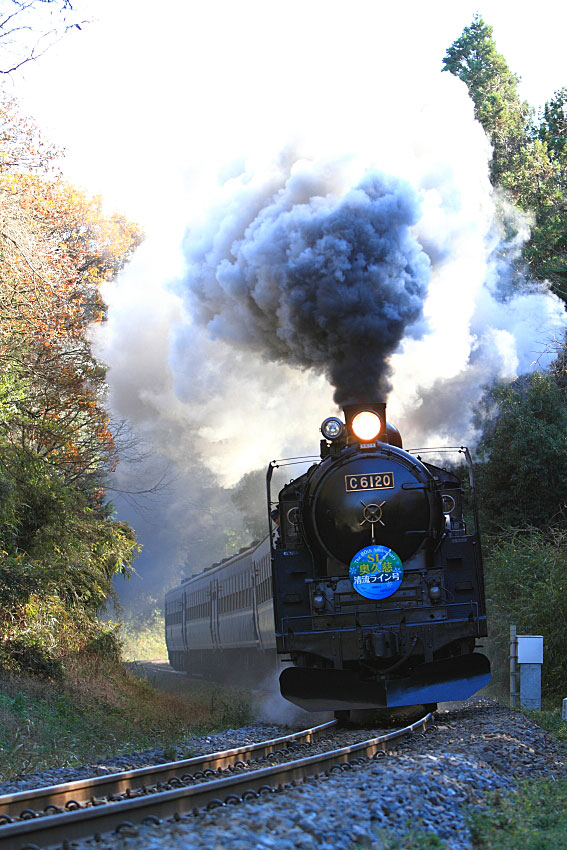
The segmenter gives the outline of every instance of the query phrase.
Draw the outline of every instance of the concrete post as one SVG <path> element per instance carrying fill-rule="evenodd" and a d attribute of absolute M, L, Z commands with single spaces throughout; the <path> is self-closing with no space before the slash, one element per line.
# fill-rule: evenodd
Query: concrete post
<path fill-rule="evenodd" d="M 518 659 L 520 671 L 520 708 L 541 710 L 541 669 L 543 662 L 543 636 L 535 635 L 517 635 Z"/>
<path fill-rule="evenodd" d="M 563 699 L 562 706 L 562 720 L 566 721 L 567 723 L 567 698 Z"/>
<path fill-rule="evenodd" d="M 525 663 L 520 665 L 520 707 L 526 709 L 537 710 L 541 710 L 541 664 L 537 663 Z"/>

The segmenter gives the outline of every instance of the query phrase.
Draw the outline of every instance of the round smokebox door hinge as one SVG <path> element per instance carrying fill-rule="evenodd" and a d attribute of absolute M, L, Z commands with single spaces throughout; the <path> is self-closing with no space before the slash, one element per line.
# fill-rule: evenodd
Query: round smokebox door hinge
<path fill-rule="evenodd" d="M 363 520 L 358 524 L 362 526 L 367 522 L 373 525 L 379 522 L 382 526 L 386 526 L 382 519 L 382 508 L 386 501 L 383 501 L 378 505 L 374 503 L 367 505 L 361 500 L 361 504 L 363 505 Z"/>

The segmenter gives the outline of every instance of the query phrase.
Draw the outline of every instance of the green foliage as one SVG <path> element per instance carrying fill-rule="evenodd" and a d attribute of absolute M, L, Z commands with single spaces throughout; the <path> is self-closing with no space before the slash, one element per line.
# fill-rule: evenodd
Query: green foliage
<path fill-rule="evenodd" d="M 565 195 L 567 188 L 567 124 L 566 117 L 567 89 L 560 89 L 545 106 L 538 123 L 531 108 L 520 100 L 517 89 L 518 79 L 509 69 L 505 59 L 496 49 L 492 36 L 492 28 L 477 14 L 471 24 L 447 51 L 443 63 L 444 69 L 457 76 L 466 83 L 475 105 L 475 114 L 492 142 L 491 178 L 493 185 L 505 188 L 515 204 L 534 216 L 531 237 L 524 249 L 523 257 L 527 262 L 532 276 L 539 280 L 549 279 L 558 295 L 567 300 L 567 207 Z"/>
<path fill-rule="evenodd" d="M 15 675 L 0 677 L 0 782 L 21 773 L 91 762 L 150 747 L 162 746 L 174 757 L 190 757 L 194 753 L 183 743 L 186 738 L 234 727 L 242 716 L 246 723 L 251 714 L 249 695 L 243 692 L 202 683 L 190 683 L 182 677 L 171 677 L 178 690 L 174 693 L 165 693 L 152 687 L 147 680 L 127 672 L 123 666 L 94 655 L 76 659 L 67 666 L 65 680 L 56 682 Z"/>
<path fill-rule="evenodd" d="M 0 210 L 3 222 L 0 237 L 0 663 L 2 668 L 52 678 L 60 675 L 63 658 L 86 650 L 88 645 L 116 658 L 120 648 L 115 636 L 98 622 L 97 615 L 112 592 L 112 579 L 118 572 L 127 575 L 138 548 L 131 527 L 113 520 L 104 494 L 107 477 L 118 461 L 105 405 L 104 366 L 96 361 L 91 350 L 87 323 L 102 320 L 104 312 L 97 287 L 117 274 L 141 240 L 139 229 L 118 216 L 104 217 L 100 199 L 90 199 L 52 174 L 51 163 L 56 152 L 44 144 L 35 126 L 21 116 L 15 101 L 0 97 L 0 117 L 5 131 L 0 138 Z"/>
<path fill-rule="evenodd" d="M 535 782 L 524 782 L 516 793 L 504 795 L 498 790 L 490 793 L 487 798 L 487 805 L 478 810 L 471 811 L 469 818 L 469 825 L 475 850 L 516 850 L 520 847 L 524 850 L 567 850 L 567 810 L 565 806 L 567 795 L 567 780 L 542 779 Z"/>
<path fill-rule="evenodd" d="M 538 132 L 539 139 L 545 144 L 550 156 L 553 160 L 562 161 L 567 155 L 567 86 L 555 93 L 552 99 L 545 104 Z"/>
<path fill-rule="evenodd" d="M 54 586 L 47 595 L 43 586 L 37 591 L 27 595 L 27 602 L 16 601 L 0 611 L 0 671 L 12 673 L 22 673 L 55 680 L 61 679 L 71 658 L 78 656 L 103 657 L 115 661 L 120 657 L 121 647 L 117 624 L 113 623 L 103 624 L 79 603 L 75 604 L 62 600 Z"/>
<path fill-rule="evenodd" d="M 492 164 L 492 179 L 499 183 L 510 157 L 519 153 L 525 140 L 526 128 L 530 113 L 528 105 L 520 100 L 517 89 L 519 79 L 509 69 L 505 59 L 497 50 L 492 38 L 492 29 L 477 13 L 470 26 L 465 28 L 461 37 L 455 41 L 447 51 L 443 63 L 444 68 L 465 82 L 475 105 L 476 116 L 490 136 L 494 149 Z"/>
<path fill-rule="evenodd" d="M 119 632 L 118 624 L 104 624 L 86 643 L 84 649 L 84 655 L 98 656 L 115 663 L 121 663 L 123 655 L 123 646 L 122 637 Z"/>
<path fill-rule="evenodd" d="M 252 722 L 254 718 L 250 701 L 246 696 L 242 696 L 231 694 L 228 699 L 225 690 L 215 686 L 211 696 L 211 716 L 216 716 L 219 729 L 226 728 L 239 728 Z"/>
<path fill-rule="evenodd" d="M 5 666 L 19 672 L 26 672 L 39 678 L 44 679 L 60 680 L 63 676 L 63 669 L 60 659 L 55 658 L 49 648 L 42 639 L 41 635 L 24 633 L 17 637 L 4 640 L 0 657 L 0 662 L 4 662 Z"/>
<path fill-rule="evenodd" d="M 520 633 L 543 634 L 545 639 L 545 661 L 543 669 L 544 694 L 560 694 L 567 686 L 567 664 L 564 651 L 564 637 L 567 626 L 567 416 L 565 368 L 565 353 L 563 349 L 549 374 L 535 373 L 517 380 L 512 385 L 497 385 L 486 399 L 486 417 L 480 450 L 484 460 L 476 466 L 482 529 L 490 534 L 486 542 L 485 574 L 489 625 L 489 648 L 496 685 L 507 691 L 509 624 L 515 622 Z"/>
<path fill-rule="evenodd" d="M 484 459 L 477 469 L 480 499 L 482 526 L 485 531 L 497 531 L 507 527 L 522 528 L 532 526 L 544 529 L 565 522 L 567 495 L 567 408 L 564 391 L 551 374 L 536 373 L 508 385 L 498 385 L 494 387 L 486 403 L 488 414 L 484 427 L 483 440 L 479 450 Z"/>
<path fill-rule="evenodd" d="M 448 846 L 440 837 L 431 832 L 420 829 L 412 828 L 402 836 L 392 834 L 388 834 L 385 830 L 380 830 L 379 834 L 381 842 L 378 846 L 383 850 L 442 850 Z"/>
<path fill-rule="evenodd" d="M 124 659 L 134 661 L 147 661 L 163 659 L 167 659 L 167 648 L 165 642 L 165 633 L 164 614 L 162 608 L 155 608 L 144 616 L 130 612 L 124 616 L 121 626 L 121 634 L 124 645 Z"/>
<path fill-rule="evenodd" d="M 515 623 L 520 634 L 543 634 L 545 642 L 544 663 L 542 673 L 542 682 L 544 694 L 563 696 L 567 690 L 567 657 L 565 653 L 565 635 L 567 631 L 567 531 L 544 532 L 534 531 L 521 533 L 508 532 L 489 540 L 490 548 L 489 556 L 485 560 L 485 577 L 490 637 L 489 647 L 496 683 L 505 684 L 508 670 L 509 640 L 509 624 Z"/>
<path fill-rule="evenodd" d="M 567 721 L 563 720 L 561 709 L 557 707 L 558 701 L 555 708 L 545 708 L 542 710 L 525 710 L 523 713 L 540 726 L 553 734 L 560 742 L 567 743 Z"/>
<path fill-rule="evenodd" d="M 112 580 L 116 573 L 127 574 L 130 563 L 138 548 L 131 527 L 113 520 L 89 504 L 88 495 L 69 486 L 34 457 L 22 456 L 6 448 L 2 461 L 3 485 L 0 500 L 0 665 L 7 669 L 54 677 L 59 675 L 63 656 L 84 651 L 89 642 L 103 641 L 100 646 L 115 658 L 118 651 L 117 639 L 97 621 L 97 613 L 113 593 Z"/>
<path fill-rule="evenodd" d="M 23 600 L 27 594 L 50 583 L 56 583 L 60 596 L 69 601 L 79 601 L 95 612 L 104 602 L 111 589 L 111 580 L 115 573 L 127 573 L 129 564 L 138 548 L 131 529 L 125 524 L 113 521 L 99 508 L 93 507 L 87 494 L 70 487 L 35 457 L 4 448 L 2 461 L 4 497 L 0 497 L 0 573 L 2 580 L 0 599 Z"/>

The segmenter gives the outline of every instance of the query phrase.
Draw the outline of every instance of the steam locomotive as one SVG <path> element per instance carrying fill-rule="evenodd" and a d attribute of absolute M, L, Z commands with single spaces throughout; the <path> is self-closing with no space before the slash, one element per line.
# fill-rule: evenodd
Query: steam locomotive
<path fill-rule="evenodd" d="M 286 664 L 279 678 L 282 696 L 307 710 L 348 710 L 428 704 L 467 698 L 490 681 L 489 659 L 475 650 L 477 640 L 487 634 L 482 564 L 472 463 L 467 448 L 404 451 L 399 432 L 387 422 L 385 403 L 346 405 L 343 418 L 329 417 L 321 425 L 320 459 L 272 498 L 272 472 L 288 462 L 271 462 L 267 475 L 269 537 L 172 588 L 166 596 L 166 641 L 171 665 L 180 670 L 254 669 Z M 423 458 L 436 459 L 445 451 L 456 452 L 462 463 L 438 466 Z"/>

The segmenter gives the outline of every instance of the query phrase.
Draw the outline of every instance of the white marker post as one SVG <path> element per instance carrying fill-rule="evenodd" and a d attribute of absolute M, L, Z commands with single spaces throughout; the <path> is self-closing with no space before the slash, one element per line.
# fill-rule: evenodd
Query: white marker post
<path fill-rule="evenodd" d="M 537 635 L 518 635 L 518 662 L 520 670 L 520 708 L 541 710 L 541 667 L 543 663 L 543 651 L 544 637 Z"/>

